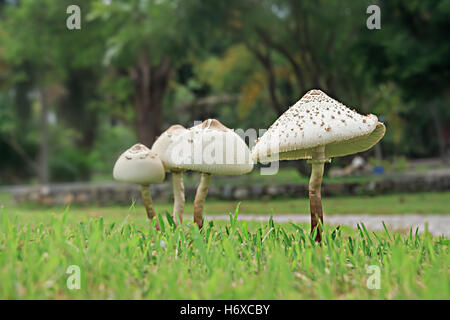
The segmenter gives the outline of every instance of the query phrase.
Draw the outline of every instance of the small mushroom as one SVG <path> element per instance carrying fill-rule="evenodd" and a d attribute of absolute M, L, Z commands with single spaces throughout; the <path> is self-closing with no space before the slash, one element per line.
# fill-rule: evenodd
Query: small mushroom
<path fill-rule="evenodd" d="M 253 163 L 248 146 L 245 143 L 243 139 L 232 130 L 226 127 L 217 120 L 213 119 L 209 119 L 189 129 L 179 137 L 178 142 L 171 147 L 170 154 L 168 161 L 172 167 L 184 170 L 189 170 L 196 171 L 201 173 L 200 183 L 197 189 L 194 204 L 194 221 L 200 229 L 203 224 L 203 210 L 210 183 L 211 175 L 238 175 L 250 172 L 253 168 Z"/>
<path fill-rule="evenodd" d="M 276 120 L 279 127 L 299 129 L 294 119 L 290 115 L 292 110 L 301 115 L 306 115 L 310 113 L 313 106 L 317 107 L 323 113 L 325 130 L 320 126 L 315 126 L 310 123 L 305 123 L 302 137 L 291 135 L 285 139 L 281 131 L 277 129 L 278 125 L 274 126 L 263 135 L 252 151 L 253 161 L 268 161 L 270 150 L 266 147 L 274 143 L 279 143 L 279 160 L 287 160 L 308 159 L 312 166 L 312 171 L 309 186 L 309 190 L 311 221 L 311 233 L 319 226 L 319 221 L 323 222 L 323 216 L 321 198 L 321 186 L 325 162 L 329 162 L 330 158 L 352 154 L 368 150 L 378 142 L 384 135 L 386 130 L 383 123 L 378 122 L 378 118 L 374 115 L 363 116 L 349 109 L 320 90 L 310 90 L 293 106 Z M 321 231 L 319 227 L 316 234 L 316 241 L 321 242 Z M 278 138 L 275 142 L 270 137 Z M 350 117 L 351 121 L 347 121 Z"/>
<path fill-rule="evenodd" d="M 174 167 L 169 160 L 171 147 L 172 144 L 176 144 L 180 136 L 188 130 L 180 125 L 173 125 L 164 132 L 161 135 L 154 143 L 151 150 L 157 154 L 158 154 L 165 168 L 166 172 L 171 172 L 172 176 L 173 190 L 174 197 L 173 216 L 174 221 L 176 221 L 176 215 L 181 223 L 182 221 L 185 203 L 185 198 L 183 178 L 183 174 L 184 170 Z"/>
<path fill-rule="evenodd" d="M 136 144 L 126 151 L 119 157 L 114 166 L 113 175 L 116 180 L 121 181 L 140 184 L 141 186 L 141 196 L 149 219 L 152 220 L 156 216 L 150 191 L 150 184 L 162 182 L 165 177 L 165 173 L 163 165 L 158 155 L 142 144 Z M 159 225 L 157 221 L 156 226 L 159 230 Z"/>

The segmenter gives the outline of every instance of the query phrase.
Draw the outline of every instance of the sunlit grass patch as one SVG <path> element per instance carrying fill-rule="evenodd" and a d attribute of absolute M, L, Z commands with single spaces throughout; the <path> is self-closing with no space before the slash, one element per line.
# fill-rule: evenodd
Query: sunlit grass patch
<path fill-rule="evenodd" d="M 157 232 L 153 226 L 131 209 L 125 217 L 75 217 L 67 211 L 30 221 L 3 211 L 0 222 L 0 298 L 51 299 L 108 299 L 300 299 L 316 298 L 327 299 L 357 299 L 450 298 L 448 239 L 432 237 L 429 233 L 417 234 L 413 230 L 408 234 L 385 232 L 369 232 L 362 226 L 357 230 L 343 227 L 326 229 L 323 245 L 316 244 L 309 235 L 305 225 L 274 223 L 270 218 L 264 223 L 240 221 L 230 214 L 230 221 L 206 222 L 201 232 L 190 221 L 177 228 L 169 218 L 160 216 L 163 232 Z M 70 265 L 80 266 L 80 290 L 68 290 L 66 283 L 69 275 L 65 272 Z M 368 289 L 367 282 L 372 274 L 367 272 L 370 265 L 380 270 L 380 289 Z"/>
<path fill-rule="evenodd" d="M 433 214 L 450 214 L 450 192 L 425 192 L 423 193 L 401 194 L 392 194 L 373 196 L 358 196 L 324 197 L 323 204 L 325 215 L 336 214 L 401 214 L 410 213 Z M 262 214 L 269 215 L 270 213 L 279 214 L 309 213 L 309 200 L 306 193 L 305 196 L 294 199 L 276 199 L 242 200 L 240 207 L 240 214 Z M 0 210 L 3 206 L 9 214 L 18 214 L 22 217 L 28 216 L 31 220 L 36 216 L 45 216 L 52 212 L 56 213 L 65 211 L 65 207 L 58 206 L 54 207 L 47 207 L 30 204 L 20 205 L 14 205 L 13 200 L 0 193 Z M 105 206 L 91 205 L 87 206 L 71 205 L 71 215 L 78 215 L 78 218 L 87 216 L 92 217 L 122 217 L 130 211 L 130 205 L 124 206 L 115 205 Z M 222 214 L 234 211 L 237 202 L 210 199 L 205 204 L 205 215 Z M 157 212 L 172 211 L 173 203 L 161 203 L 155 200 L 155 208 Z M 191 216 L 193 212 L 193 206 L 191 201 L 187 201 L 185 211 L 186 216 Z M 145 209 L 138 204 L 134 210 L 144 214 Z"/>

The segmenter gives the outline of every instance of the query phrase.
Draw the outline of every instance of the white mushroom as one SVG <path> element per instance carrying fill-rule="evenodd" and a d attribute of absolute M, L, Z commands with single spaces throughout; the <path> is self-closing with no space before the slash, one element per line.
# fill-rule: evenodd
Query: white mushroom
<path fill-rule="evenodd" d="M 161 135 L 154 143 L 151 150 L 159 155 L 166 171 L 171 172 L 172 176 L 174 200 L 173 215 L 174 222 L 176 219 L 177 215 L 181 223 L 185 204 L 185 198 L 183 178 L 183 174 L 184 170 L 172 166 L 169 160 L 170 156 L 171 145 L 178 142 L 179 137 L 188 130 L 180 125 L 173 125 L 164 132 Z"/>
<path fill-rule="evenodd" d="M 141 185 L 141 196 L 149 219 L 151 220 L 156 216 L 150 192 L 150 184 L 164 181 L 165 173 L 163 165 L 157 154 L 148 149 L 145 145 L 140 144 L 136 144 L 126 151 L 119 157 L 114 166 L 113 175 L 116 180 L 127 182 L 136 183 Z M 157 228 L 159 229 L 158 223 L 156 223 Z"/>
<path fill-rule="evenodd" d="M 385 126 L 379 122 L 376 116 L 371 114 L 367 116 L 361 115 L 328 96 L 320 90 L 310 90 L 294 105 L 278 118 L 275 122 L 259 140 L 252 151 L 253 161 L 270 161 L 275 152 L 280 160 L 310 159 L 312 170 L 309 186 L 309 192 L 311 216 L 311 232 L 319 225 L 319 219 L 323 224 L 323 217 L 321 199 L 321 185 L 325 162 L 329 161 L 333 157 L 343 156 L 368 150 L 380 140 L 385 134 Z M 320 228 L 317 232 L 317 241 L 321 241 Z"/>
<path fill-rule="evenodd" d="M 238 175 L 250 172 L 253 168 L 253 163 L 249 149 L 242 138 L 233 131 L 224 126 L 217 120 L 213 119 L 209 119 L 196 126 L 192 127 L 185 133 L 180 136 L 177 143 L 172 144 L 169 149 L 170 155 L 170 159 L 165 160 L 171 167 L 183 170 L 189 170 L 201 172 L 201 178 L 200 183 L 197 189 L 194 205 L 194 221 L 200 227 L 202 227 L 203 221 L 203 213 L 204 203 L 208 192 L 211 175 Z"/>

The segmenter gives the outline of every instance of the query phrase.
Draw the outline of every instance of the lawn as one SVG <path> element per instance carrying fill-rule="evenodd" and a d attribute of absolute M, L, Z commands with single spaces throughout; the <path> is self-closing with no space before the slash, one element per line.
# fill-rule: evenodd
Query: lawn
<path fill-rule="evenodd" d="M 315 244 L 307 233 L 309 225 L 277 224 L 269 221 L 270 213 L 308 213 L 308 199 L 261 201 L 242 201 L 239 213 L 267 214 L 267 222 L 216 221 L 200 232 L 191 222 L 192 205 L 187 203 L 185 224 L 175 229 L 165 217 L 165 230 L 158 234 L 150 224 L 141 205 L 98 207 L 42 207 L 30 205 L 15 206 L 7 196 L 3 195 L 0 200 L 0 299 L 146 299 L 346 299 L 389 299 L 450 298 L 450 289 L 448 239 L 433 237 L 429 234 L 381 232 L 370 232 L 343 227 L 338 230 L 325 230 L 327 236 L 322 246 Z M 400 214 L 407 213 L 449 213 L 450 192 L 442 193 L 397 194 L 374 197 L 352 197 L 324 198 L 325 214 L 342 213 Z M 235 212 L 236 202 L 206 201 L 206 215 Z M 69 290 L 65 284 L 69 276 L 66 272 L 70 265 L 80 266 L 81 290 Z M 380 267 L 380 290 L 367 288 L 369 266 Z M 171 204 L 156 204 L 157 211 L 163 215 L 171 210 Z"/>
<path fill-rule="evenodd" d="M 323 197 L 323 203 L 325 215 L 338 214 L 404 214 L 411 213 L 450 214 L 450 192 L 439 193 L 431 192 L 429 193 L 401 194 L 384 195 L 375 197 L 367 196 Z M 270 200 L 245 200 L 240 205 L 240 214 L 262 214 L 309 213 L 309 202 L 308 197 L 296 199 Z M 65 207 L 43 207 L 30 205 L 14 206 L 6 195 L 0 195 L 0 208 L 4 207 L 11 214 L 20 214 L 31 219 L 38 217 L 45 216 L 49 213 L 58 213 L 64 211 Z M 123 217 L 131 206 L 110 206 L 106 207 L 92 206 L 86 207 L 72 206 L 70 215 L 83 215 L 97 217 Z M 228 201 L 207 200 L 205 206 L 205 215 L 234 212 L 237 203 Z M 172 203 L 155 203 L 156 211 L 163 214 L 172 210 Z M 186 216 L 191 216 L 193 211 L 193 204 L 189 201 L 186 205 Z M 136 204 L 136 210 L 145 215 L 143 207 Z"/>
<path fill-rule="evenodd" d="M 69 208 L 63 212 L 31 214 L 10 213 L 7 208 L 0 210 L 0 299 L 227 299 L 420 299 L 450 299 L 450 289 L 448 239 L 434 238 L 429 234 L 401 234 L 388 232 L 368 232 L 362 227 L 358 230 L 346 228 L 325 230 L 326 235 L 322 245 L 317 245 L 307 233 L 305 225 L 277 224 L 268 219 L 265 223 L 248 223 L 230 217 L 230 221 L 207 224 L 201 232 L 189 222 L 180 227 L 175 227 L 170 220 L 161 218 L 163 232 L 156 232 L 139 209 L 131 207 L 121 216 L 92 217 L 89 213 L 75 214 Z M 66 284 L 69 276 L 73 279 L 74 274 L 66 274 L 69 266 L 78 266 L 80 271 L 80 289 L 69 290 Z M 367 284 L 377 284 L 373 277 L 378 274 L 379 269 L 379 289 L 370 289 Z"/>

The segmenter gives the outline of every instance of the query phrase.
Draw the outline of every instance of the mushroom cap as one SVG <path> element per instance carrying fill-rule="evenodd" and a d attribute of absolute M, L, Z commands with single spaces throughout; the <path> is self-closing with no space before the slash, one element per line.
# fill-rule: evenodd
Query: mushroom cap
<path fill-rule="evenodd" d="M 250 172 L 253 168 L 253 163 L 250 151 L 248 147 L 242 138 L 232 130 L 228 128 L 215 119 L 209 119 L 189 129 L 184 133 L 178 136 L 176 140 L 168 148 L 168 156 L 166 160 L 167 166 L 181 170 L 189 170 L 218 175 L 238 175 Z"/>
<path fill-rule="evenodd" d="M 158 155 L 142 144 L 136 144 L 127 150 L 119 157 L 114 166 L 113 173 L 114 178 L 119 181 L 129 182 L 141 184 L 145 184 L 158 183 L 163 181 L 165 177 L 165 173 L 163 165 Z"/>
<path fill-rule="evenodd" d="M 170 145 L 178 140 L 179 136 L 188 131 L 186 128 L 180 125 L 173 125 L 170 127 L 160 135 L 154 143 L 151 150 L 157 154 L 160 158 L 166 171 L 171 171 L 177 168 L 172 167 L 170 162 L 168 160 L 170 154 L 168 151 Z"/>
<path fill-rule="evenodd" d="M 383 123 L 378 122 L 378 118 L 374 115 L 362 115 L 331 98 L 319 90 L 310 90 L 295 104 L 276 120 L 274 124 L 269 128 L 257 142 L 252 151 L 253 161 L 268 161 L 274 154 L 278 154 L 278 160 L 311 159 L 313 150 L 319 146 L 325 146 L 325 158 L 349 155 L 367 150 L 377 143 L 385 135 L 385 127 Z"/>

